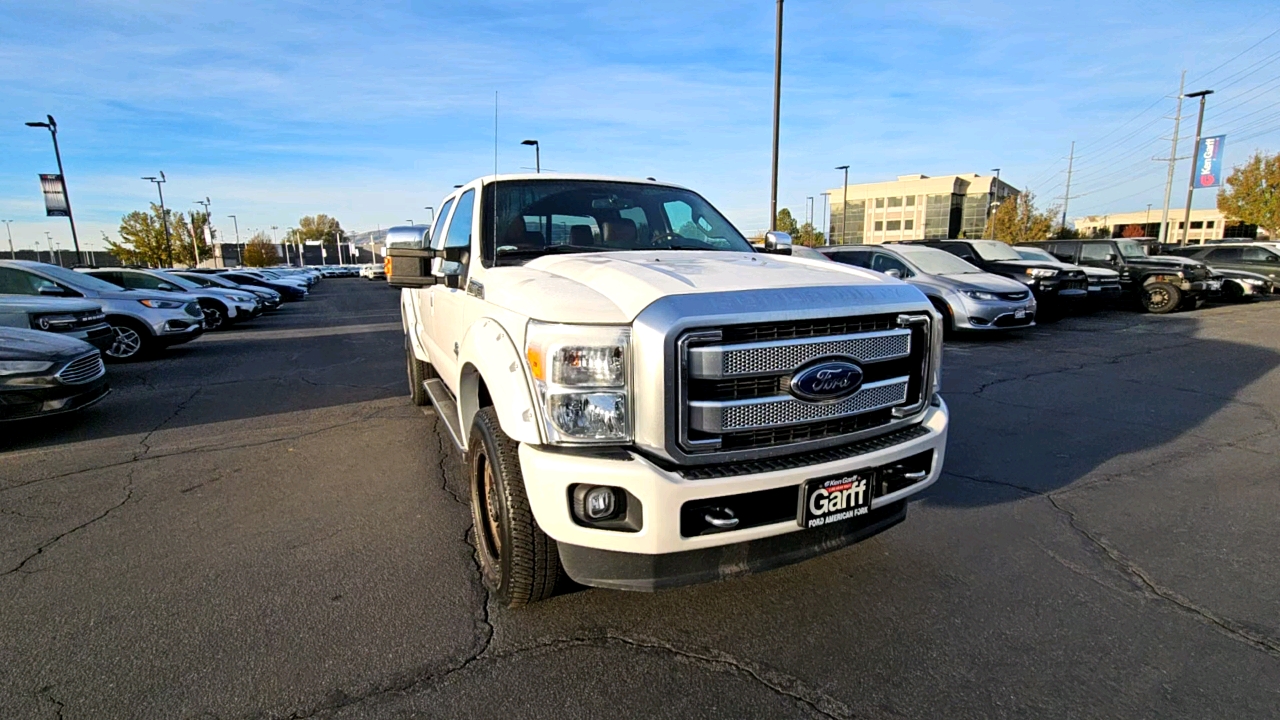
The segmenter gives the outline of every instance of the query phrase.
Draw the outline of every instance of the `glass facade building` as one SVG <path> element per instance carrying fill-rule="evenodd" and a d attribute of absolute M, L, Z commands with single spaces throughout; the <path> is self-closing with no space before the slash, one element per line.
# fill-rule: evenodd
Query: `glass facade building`
<path fill-rule="evenodd" d="M 984 237 L 989 215 L 1001 200 L 1018 193 L 1017 189 L 991 176 L 970 174 L 933 177 L 918 175 L 901 176 L 895 181 L 852 185 L 829 191 L 832 202 L 829 236 L 832 244 L 873 244 L 926 239 L 931 240 Z M 842 212 L 841 200 L 847 191 L 848 213 Z"/>

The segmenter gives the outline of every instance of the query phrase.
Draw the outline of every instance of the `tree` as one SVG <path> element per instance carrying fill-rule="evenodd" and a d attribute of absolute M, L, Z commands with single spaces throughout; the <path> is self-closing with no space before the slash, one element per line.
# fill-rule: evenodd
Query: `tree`
<path fill-rule="evenodd" d="M 342 242 L 346 239 L 346 233 L 342 229 L 337 219 L 324 214 L 313 215 L 300 218 L 297 228 L 290 233 L 289 241 L 294 243 L 319 242 L 330 244 Z"/>
<path fill-rule="evenodd" d="M 794 237 L 798 235 L 800 231 L 799 226 L 788 208 L 782 208 L 777 214 L 776 231 L 787 233 Z"/>
<path fill-rule="evenodd" d="M 995 239 L 1008 243 L 1042 240 L 1049 238 L 1054 228 L 1057 211 L 1054 207 L 1041 211 L 1036 208 L 1034 194 L 1028 191 L 1020 194 L 1007 197 L 999 206 L 988 222 L 985 234 Z"/>
<path fill-rule="evenodd" d="M 817 231 L 815 227 L 810 223 L 806 222 L 798 228 L 798 235 L 792 238 L 798 244 L 811 247 L 820 246 L 825 244 L 825 236 L 821 231 Z"/>
<path fill-rule="evenodd" d="M 244 248 L 243 263 L 250 267 L 269 267 L 280 263 L 280 256 L 276 246 L 264 232 L 258 232 L 252 237 Z"/>
<path fill-rule="evenodd" d="M 208 222 L 208 214 L 203 211 L 192 211 L 187 215 L 178 214 L 172 223 L 171 230 L 173 236 L 174 248 L 173 260 L 175 265 L 181 264 L 193 267 L 197 264 L 195 250 L 198 249 L 200 259 L 209 260 L 212 256 L 211 250 L 205 238 L 204 229 Z M 210 226 L 211 238 L 213 230 Z"/>
<path fill-rule="evenodd" d="M 1266 229 L 1274 236 L 1280 232 L 1280 153 L 1269 156 L 1257 151 L 1247 163 L 1234 168 L 1226 181 L 1226 186 L 1219 190 L 1216 206 L 1226 217 Z"/>
<path fill-rule="evenodd" d="M 1122 237 L 1127 238 L 1136 238 L 1145 237 L 1146 233 L 1143 225 L 1132 224 L 1126 225 L 1122 233 Z"/>
<path fill-rule="evenodd" d="M 151 267 L 164 267 L 169 264 L 170 246 L 166 238 L 160 206 L 153 203 L 150 207 L 150 212 L 133 211 L 123 216 L 118 233 L 123 242 L 117 243 L 107 239 L 108 250 L 124 263 L 145 265 Z M 173 210 L 166 210 L 165 215 L 169 219 L 170 236 L 172 236 L 175 222 Z M 176 237 L 174 243 L 174 261 L 178 259 Z"/>

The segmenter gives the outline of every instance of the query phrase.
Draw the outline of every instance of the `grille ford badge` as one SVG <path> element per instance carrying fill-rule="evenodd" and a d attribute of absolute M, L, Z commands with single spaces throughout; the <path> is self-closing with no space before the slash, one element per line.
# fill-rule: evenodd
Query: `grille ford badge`
<path fill-rule="evenodd" d="M 854 363 L 841 360 L 824 360 L 801 369 L 792 376 L 789 390 L 792 395 L 803 400 L 816 402 L 838 399 L 852 394 L 861 387 L 864 376 L 862 369 Z"/>

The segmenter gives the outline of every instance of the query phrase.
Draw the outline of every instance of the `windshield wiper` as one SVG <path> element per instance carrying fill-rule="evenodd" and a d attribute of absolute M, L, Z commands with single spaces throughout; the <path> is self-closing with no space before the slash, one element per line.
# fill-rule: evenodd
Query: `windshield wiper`
<path fill-rule="evenodd" d="M 609 248 L 563 245 L 557 245 L 534 248 L 499 248 L 496 253 L 500 257 L 523 257 L 533 255 L 590 252 L 601 252 L 613 250 L 613 248 Z"/>

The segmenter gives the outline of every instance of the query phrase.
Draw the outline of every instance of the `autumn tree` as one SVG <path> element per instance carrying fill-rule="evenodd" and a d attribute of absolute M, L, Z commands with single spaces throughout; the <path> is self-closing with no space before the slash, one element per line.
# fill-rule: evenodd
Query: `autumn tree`
<path fill-rule="evenodd" d="M 1122 237 L 1127 238 L 1137 238 L 1146 237 L 1146 233 L 1143 225 L 1132 224 L 1126 225 L 1122 233 Z"/>
<path fill-rule="evenodd" d="M 170 244 L 164 230 L 163 219 L 166 215 L 170 223 L 170 238 L 172 234 L 174 215 L 173 210 L 166 210 L 163 217 L 160 207 L 153 203 L 150 207 L 150 212 L 134 211 L 123 216 L 118 232 L 122 242 L 107 240 L 109 252 L 126 264 L 138 264 L 153 267 L 163 267 L 168 265 L 170 254 Z"/>
<path fill-rule="evenodd" d="M 1049 238 L 1054 227 L 1057 210 L 1052 207 L 1043 211 L 1036 208 L 1034 194 L 1029 191 L 1005 198 L 989 220 L 984 235 L 1008 243 L 1043 240 Z"/>
<path fill-rule="evenodd" d="M 244 249 L 242 261 L 244 265 L 251 267 L 267 267 L 279 264 L 281 260 L 277 247 L 264 232 L 258 232 L 249 240 Z"/>
<path fill-rule="evenodd" d="M 337 219 L 324 214 L 318 214 L 314 216 L 305 216 L 300 219 L 298 225 L 289 235 L 289 241 L 293 243 L 320 242 L 327 244 L 339 243 L 346 240 L 346 234 Z"/>
<path fill-rule="evenodd" d="M 1226 181 L 1226 186 L 1220 189 L 1217 198 L 1217 207 L 1226 217 L 1265 228 L 1275 237 L 1280 231 L 1280 153 L 1269 156 L 1257 151 L 1248 162 L 1234 168 Z"/>

